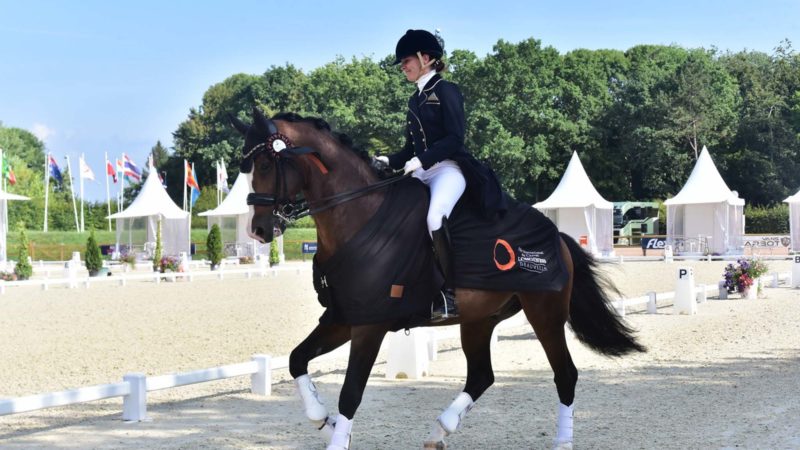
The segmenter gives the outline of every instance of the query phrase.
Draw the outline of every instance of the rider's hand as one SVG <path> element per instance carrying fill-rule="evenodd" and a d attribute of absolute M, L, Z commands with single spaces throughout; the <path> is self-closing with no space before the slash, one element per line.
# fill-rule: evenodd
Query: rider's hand
<path fill-rule="evenodd" d="M 389 165 L 389 160 L 388 156 L 375 156 L 374 159 L 382 163 L 382 164 Z"/>
<path fill-rule="evenodd" d="M 406 162 L 404 168 L 404 174 L 406 175 L 419 169 L 423 166 L 418 158 L 419 157 L 413 157 L 413 158 Z"/>

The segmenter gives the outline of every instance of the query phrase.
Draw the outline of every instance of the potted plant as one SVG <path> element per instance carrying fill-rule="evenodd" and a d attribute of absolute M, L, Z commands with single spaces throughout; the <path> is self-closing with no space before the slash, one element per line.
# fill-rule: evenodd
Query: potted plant
<path fill-rule="evenodd" d="M 740 258 L 736 264 L 731 263 L 726 266 L 724 273 L 725 286 L 729 293 L 738 292 L 745 298 L 756 298 L 757 294 L 761 291 L 761 285 L 757 280 L 768 272 L 768 266 L 762 260 L 754 259 Z"/>
<path fill-rule="evenodd" d="M 222 241 L 220 228 L 217 224 L 213 224 L 207 238 L 206 244 L 208 257 L 211 263 L 211 270 L 216 270 L 222 259 L 223 254 L 222 251 Z"/>
<path fill-rule="evenodd" d="M 101 273 L 103 266 L 101 252 L 95 238 L 94 231 L 92 230 L 86 244 L 85 257 L 84 255 L 85 264 L 90 276 L 94 277 Z"/>
<path fill-rule="evenodd" d="M 183 270 L 181 270 L 180 261 L 177 257 L 173 256 L 163 256 L 160 260 L 159 268 L 161 273 L 172 272 L 179 272 Z"/>
<path fill-rule="evenodd" d="M 156 241 L 156 245 L 153 256 L 153 271 L 159 271 L 164 272 L 161 269 L 162 250 L 161 233 L 161 222 L 160 217 L 157 224 Z"/>
<path fill-rule="evenodd" d="M 20 229 L 20 239 L 17 264 L 15 265 L 14 272 L 19 280 L 28 280 L 32 275 L 33 270 L 29 261 L 28 246 L 28 240 L 24 229 Z"/>

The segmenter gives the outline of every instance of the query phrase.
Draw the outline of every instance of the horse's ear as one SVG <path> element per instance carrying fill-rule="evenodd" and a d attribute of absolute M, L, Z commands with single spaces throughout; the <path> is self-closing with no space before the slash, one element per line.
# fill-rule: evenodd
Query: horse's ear
<path fill-rule="evenodd" d="M 248 132 L 249 126 L 239 119 L 235 115 L 228 113 L 229 121 L 237 131 L 244 136 Z"/>
<path fill-rule="evenodd" d="M 258 126 L 262 131 L 268 132 L 270 128 L 269 121 L 266 117 L 263 112 L 258 106 L 254 106 L 252 113 L 254 121 L 254 124 Z"/>

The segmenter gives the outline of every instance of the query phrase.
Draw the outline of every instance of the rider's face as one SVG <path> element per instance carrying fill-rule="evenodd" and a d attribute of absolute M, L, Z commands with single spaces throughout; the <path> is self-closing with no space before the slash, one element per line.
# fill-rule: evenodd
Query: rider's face
<path fill-rule="evenodd" d="M 428 67 L 422 68 L 422 64 L 423 63 L 427 64 L 430 60 L 429 55 L 423 54 L 422 57 L 422 63 L 416 55 L 411 55 L 406 57 L 401 60 L 401 69 L 405 75 L 408 81 L 415 82 L 423 74 L 431 69 Z"/>

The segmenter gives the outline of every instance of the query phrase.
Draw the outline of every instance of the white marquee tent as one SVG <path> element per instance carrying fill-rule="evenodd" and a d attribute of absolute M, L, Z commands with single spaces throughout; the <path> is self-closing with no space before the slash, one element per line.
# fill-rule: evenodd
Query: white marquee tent
<path fill-rule="evenodd" d="M 262 244 L 249 237 L 247 233 L 250 221 L 249 213 L 250 209 L 246 202 L 247 195 L 251 192 L 247 174 L 239 174 L 228 195 L 215 209 L 197 214 L 208 218 L 208 230 L 216 223 L 222 232 L 222 239 L 226 256 L 254 256 L 258 254 L 269 255 L 269 244 Z"/>
<path fill-rule="evenodd" d="M 158 222 L 161 221 L 163 255 L 177 255 L 181 252 L 190 252 L 189 212 L 184 211 L 173 202 L 159 180 L 156 169 L 150 164 L 149 174 L 135 200 L 124 210 L 107 217 L 116 220 L 117 228 L 117 246 L 124 245 L 131 249 L 143 248 L 146 258 L 155 247 Z"/>
<path fill-rule="evenodd" d="M 594 254 L 607 256 L 613 254 L 613 204 L 602 197 L 596 190 L 585 171 L 576 152 L 574 151 L 563 176 L 553 193 L 545 200 L 533 205 L 553 221 L 561 231 L 569 235 L 580 242 L 582 236 L 585 236 L 587 250 Z"/>
<path fill-rule="evenodd" d="M 735 191 L 731 191 L 720 175 L 705 145 L 686 183 L 678 194 L 664 202 L 667 207 L 667 244 L 673 246 L 676 254 L 703 254 L 707 244 L 709 253 L 722 255 L 727 254 L 741 254 L 743 250 L 744 217 L 743 212 L 745 202 Z"/>
<path fill-rule="evenodd" d="M 7 202 L 10 200 L 29 200 L 29 198 L 27 197 L 9 193 L 0 190 L 0 263 L 4 264 L 7 258 L 7 243 L 8 225 Z"/>
<path fill-rule="evenodd" d="M 800 252 L 800 190 L 798 192 L 784 200 L 784 202 L 789 204 L 789 214 L 790 228 L 791 246 L 790 250 L 796 252 Z"/>

